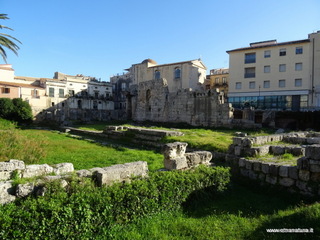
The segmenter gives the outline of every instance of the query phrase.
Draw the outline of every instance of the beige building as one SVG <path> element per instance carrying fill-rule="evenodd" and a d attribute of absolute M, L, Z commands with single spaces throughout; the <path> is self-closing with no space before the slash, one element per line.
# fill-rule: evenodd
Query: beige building
<path fill-rule="evenodd" d="M 279 43 L 275 40 L 251 43 L 249 47 L 241 48 L 228 51 L 229 57 L 229 85 L 228 100 L 234 107 L 239 108 L 246 106 L 252 106 L 256 108 L 267 109 L 279 109 L 296 110 L 320 107 L 320 32 L 309 34 L 308 39 Z"/>
<path fill-rule="evenodd" d="M 214 69 L 210 70 L 210 75 L 207 76 L 207 80 L 206 89 L 219 89 L 219 91 L 224 93 L 226 96 L 228 92 L 229 73 L 229 69 L 227 68 L 220 68 L 218 69 Z"/>
<path fill-rule="evenodd" d="M 178 90 L 190 88 L 195 90 L 201 87 L 204 82 L 206 78 L 206 67 L 200 59 L 196 60 L 186 61 L 174 63 L 164 64 L 158 65 L 153 59 L 147 59 L 138 64 L 134 64 L 128 69 L 126 69 L 130 74 L 132 80 L 132 84 L 139 84 L 139 83 L 151 80 L 161 79 L 163 78 L 167 80 L 168 86 L 170 92 L 174 92 Z"/>

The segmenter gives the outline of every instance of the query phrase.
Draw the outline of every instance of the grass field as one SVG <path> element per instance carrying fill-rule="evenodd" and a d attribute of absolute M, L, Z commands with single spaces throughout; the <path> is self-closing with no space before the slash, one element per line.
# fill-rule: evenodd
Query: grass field
<path fill-rule="evenodd" d="M 166 211 L 141 218 L 129 223 L 113 225 L 110 230 L 111 239 L 217 239 L 320 239 L 320 203 L 303 199 L 298 196 L 265 188 L 256 187 L 251 182 L 239 183 L 238 180 L 234 180 L 227 191 L 211 197 L 204 197 L 196 199 L 191 199 L 184 203 L 181 209 L 176 211 Z M 84 169 L 108 166 L 115 164 L 136 161 L 147 161 L 150 170 L 156 170 L 163 167 L 163 157 L 160 153 L 148 150 L 131 149 L 122 147 L 103 146 L 97 143 L 72 138 L 68 135 L 52 131 L 40 130 L 19 130 L 7 122 L 0 122 L 1 133 L 0 144 L 2 151 L 8 143 L 6 154 L 20 154 L 19 157 L 37 153 L 39 157 L 38 163 L 45 163 L 52 164 L 64 162 L 72 162 L 76 169 Z M 204 149 L 225 151 L 235 132 L 231 130 L 184 129 L 185 136 L 176 140 L 188 142 L 190 147 L 198 147 Z M 302 228 L 313 229 L 314 233 L 267 233 L 266 229 L 281 229 L 284 228 Z M 106 125 L 86 126 L 90 130 L 101 130 Z M 258 132 L 257 134 L 263 134 L 266 132 Z M 42 151 L 40 155 L 38 150 Z"/>

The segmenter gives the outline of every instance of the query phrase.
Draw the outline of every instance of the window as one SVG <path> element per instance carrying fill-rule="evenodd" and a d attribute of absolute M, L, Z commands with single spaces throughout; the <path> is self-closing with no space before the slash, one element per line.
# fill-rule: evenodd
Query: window
<path fill-rule="evenodd" d="M 75 91 L 73 90 L 69 90 L 69 96 L 72 97 L 75 95 Z"/>
<path fill-rule="evenodd" d="M 270 73 L 270 65 L 266 65 L 268 66 L 264 66 L 264 73 Z"/>
<path fill-rule="evenodd" d="M 121 89 L 122 91 L 126 90 L 126 83 L 124 82 L 122 83 L 121 84 Z"/>
<path fill-rule="evenodd" d="M 279 80 L 279 87 L 284 88 L 285 86 L 285 80 Z"/>
<path fill-rule="evenodd" d="M 279 67 L 279 72 L 286 72 L 286 64 L 280 64 Z"/>
<path fill-rule="evenodd" d="M 98 109 L 98 102 L 97 101 L 93 101 L 93 109 Z"/>
<path fill-rule="evenodd" d="M 38 92 L 38 90 L 34 89 L 35 90 L 31 90 L 31 97 L 34 98 L 38 98 L 39 97 Z"/>
<path fill-rule="evenodd" d="M 94 96 L 95 98 L 99 98 L 99 91 L 94 91 Z"/>
<path fill-rule="evenodd" d="M 2 89 L 2 94 L 9 94 L 10 92 L 10 88 L 4 87 Z"/>
<path fill-rule="evenodd" d="M 286 49 L 284 48 L 282 49 L 280 49 L 279 54 L 279 56 L 286 56 Z"/>
<path fill-rule="evenodd" d="M 295 87 L 301 87 L 302 85 L 302 79 L 295 79 Z"/>
<path fill-rule="evenodd" d="M 59 89 L 59 98 L 64 98 L 64 89 Z"/>
<path fill-rule="evenodd" d="M 244 77 L 247 78 L 255 78 L 255 67 L 251 67 L 253 68 L 245 68 L 245 73 Z"/>
<path fill-rule="evenodd" d="M 215 78 L 215 84 L 219 84 L 219 78 Z"/>
<path fill-rule="evenodd" d="M 264 58 L 270 58 L 271 56 L 271 51 L 270 50 L 266 50 L 265 52 L 264 50 Z"/>
<path fill-rule="evenodd" d="M 303 48 L 301 47 L 296 47 L 296 54 L 302 54 L 303 52 Z"/>
<path fill-rule="evenodd" d="M 227 83 L 226 77 L 222 77 L 222 83 L 225 84 Z"/>
<path fill-rule="evenodd" d="M 242 87 L 242 86 L 241 82 L 236 82 L 236 89 L 241 89 Z"/>
<path fill-rule="evenodd" d="M 271 81 L 267 80 L 263 82 L 263 88 L 270 88 L 270 82 Z"/>
<path fill-rule="evenodd" d="M 245 61 L 246 65 L 248 63 L 255 63 L 256 61 L 256 53 L 249 53 L 245 54 Z"/>
<path fill-rule="evenodd" d="M 251 89 L 255 89 L 255 82 L 253 81 L 254 82 L 249 82 L 249 88 Z"/>
<path fill-rule="evenodd" d="M 161 75 L 160 76 L 160 71 L 156 70 L 155 73 L 155 79 L 160 79 Z"/>
<path fill-rule="evenodd" d="M 181 72 L 180 68 L 175 68 L 174 73 L 175 79 L 181 78 Z"/>
<path fill-rule="evenodd" d="M 295 71 L 302 71 L 302 63 L 296 63 L 295 66 Z"/>
<path fill-rule="evenodd" d="M 54 97 L 54 88 L 51 88 L 50 86 L 49 91 L 49 97 Z"/>

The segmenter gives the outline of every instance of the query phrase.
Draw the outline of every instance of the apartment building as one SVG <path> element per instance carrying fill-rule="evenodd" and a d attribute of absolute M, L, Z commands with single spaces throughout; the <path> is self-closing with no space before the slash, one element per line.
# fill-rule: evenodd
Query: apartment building
<path fill-rule="evenodd" d="M 219 89 L 219 91 L 224 93 L 226 96 L 228 92 L 229 73 L 229 69 L 227 68 L 220 68 L 218 69 L 211 69 L 210 71 L 210 75 L 208 75 L 207 74 L 206 89 Z"/>
<path fill-rule="evenodd" d="M 240 48 L 227 51 L 229 55 L 229 85 L 228 100 L 236 108 L 242 108 L 246 106 L 251 106 L 260 109 L 294 110 L 295 111 L 320 107 L 320 31 L 315 33 L 309 34 L 307 39 L 279 43 L 275 40 L 266 41 L 251 43 L 249 47 Z"/>

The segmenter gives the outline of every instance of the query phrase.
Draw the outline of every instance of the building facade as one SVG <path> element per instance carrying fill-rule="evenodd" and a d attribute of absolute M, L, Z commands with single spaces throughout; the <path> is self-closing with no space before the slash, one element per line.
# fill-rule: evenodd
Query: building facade
<path fill-rule="evenodd" d="M 221 92 L 222 92 L 227 96 L 228 91 L 229 75 L 229 69 L 227 68 L 220 68 L 218 69 L 214 69 L 210 70 L 210 75 L 207 75 L 207 80 L 206 89 L 217 89 Z"/>
<path fill-rule="evenodd" d="M 261 109 L 293 110 L 295 111 L 312 108 L 316 108 L 320 107 L 320 30 L 319 32 L 310 34 L 307 39 L 279 43 L 275 40 L 251 43 L 249 47 L 241 48 L 228 51 L 229 57 L 229 85 L 228 100 L 236 108 L 242 108 L 246 106 L 250 106 Z"/>
<path fill-rule="evenodd" d="M 64 119 L 81 120 L 84 116 L 86 120 L 104 120 L 111 115 L 110 111 L 114 110 L 114 105 L 112 99 L 112 84 L 109 82 L 101 82 L 94 78 L 81 75 L 72 76 L 56 72 L 53 78 L 39 78 L 19 76 L 14 76 L 14 71 L 11 65 L 8 64 L 4 65 L 0 65 L 0 89 L 1 87 L 0 97 L 9 98 L 21 98 L 29 103 L 36 119 L 41 120 L 48 118 L 56 120 L 66 120 Z M 94 119 L 90 119 L 91 115 Z"/>

